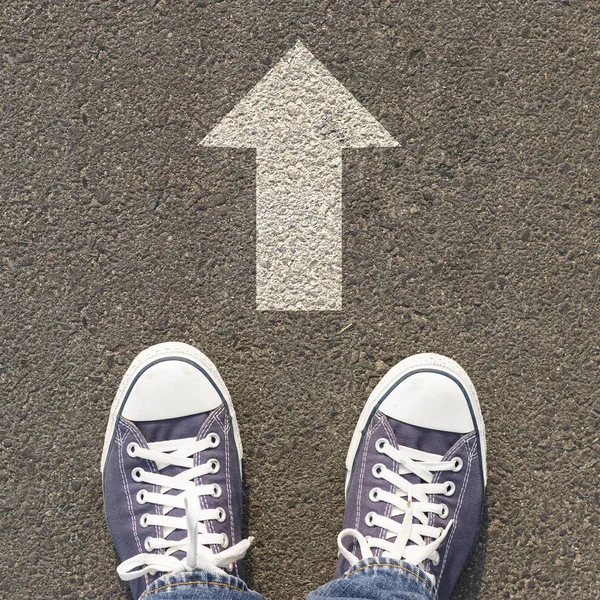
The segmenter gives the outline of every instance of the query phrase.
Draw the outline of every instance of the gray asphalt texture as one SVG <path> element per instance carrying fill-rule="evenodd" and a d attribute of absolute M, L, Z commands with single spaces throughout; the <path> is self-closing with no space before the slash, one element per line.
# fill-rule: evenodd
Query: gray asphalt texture
<path fill-rule="evenodd" d="M 481 538 L 453 599 L 598 598 L 600 470 L 600 192 L 600 95 L 600 5 L 597 1 L 335 0 L 32 2 L 5 0 L 0 7 L 0 233 L 1 339 L 0 598 L 127 598 L 103 515 L 99 463 L 109 405 L 130 360 L 147 345 L 172 339 L 194 344 L 214 360 L 233 394 L 244 440 L 248 530 L 257 540 L 249 558 L 250 584 L 271 600 L 298 599 L 332 576 L 343 511 L 344 456 L 357 418 L 369 391 L 391 365 L 414 352 L 435 351 L 457 359 L 476 382 L 488 431 L 488 496 Z M 299 39 L 401 143 L 400 148 L 344 151 L 344 309 L 340 312 L 279 313 L 255 311 L 255 152 L 200 147 L 199 142 Z"/>

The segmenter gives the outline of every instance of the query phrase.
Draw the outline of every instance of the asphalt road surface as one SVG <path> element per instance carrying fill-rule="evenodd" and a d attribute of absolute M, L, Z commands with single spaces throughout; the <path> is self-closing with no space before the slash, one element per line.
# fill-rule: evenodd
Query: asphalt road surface
<path fill-rule="evenodd" d="M 489 480 L 484 525 L 476 550 L 455 591 L 453 599 L 595 599 L 598 595 L 600 472 L 600 192 L 600 4 L 594 0 L 420 0 L 75 1 L 6 0 L 0 4 L 0 236 L 1 342 L 0 597 L 13 600 L 62 598 L 125 599 L 129 594 L 115 574 L 117 561 L 103 517 L 99 463 L 108 409 L 128 362 L 147 345 L 172 339 L 194 344 L 214 360 L 233 394 L 244 440 L 248 530 L 257 540 L 249 559 L 251 585 L 272 600 L 299 599 L 332 576 L 343 510 L 344 458 L 356 420 L 369 392 L 390 365 L 415 352 L 435 351 L 457 359 L 476 382 L 487 427 Z M 399 143 L 398 147 L 343 151 L 343 305 L 341 311 L 256 311 L 256 151 L 203 147 L 200 142 L 299 40 Z"/>

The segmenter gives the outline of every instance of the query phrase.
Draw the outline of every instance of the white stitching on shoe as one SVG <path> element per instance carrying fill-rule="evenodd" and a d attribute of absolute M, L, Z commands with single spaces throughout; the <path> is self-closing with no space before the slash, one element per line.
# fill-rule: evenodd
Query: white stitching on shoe
<path fill-rule="evenodd" d="M 121 443 L 118 453 L 119 468 L 121 473 L 122 480 L 124 489 L 125 489 L 127 501 L 131 518 L 132 526 L 137 547 L 139 552 L 141 552 L 142 548 L 140 540 L 137 531 L 135 514 L 133 508 L 132 500 L 124 468 L 123 453 L 123 444 Z"/>
<path fill-rule="evenodd" d="M 126 419 L 122 418 L 122 423 L 130 432 L 141 447 L 146 447 L 147 443 L 137 428 L 130 423 Z M 150 461 L 146 461 L 149 468 L 152 472 L 157 473 L 159 472 L 156 466 L 156 464 Z M 160 537 L 161 532 L 159 526 L 154 526 L 156 537 Z M 160 510 L 158 505 L 154 505 L 153 510 L 156 515 L 160 515 Z M 153 485 L 151 490 L 157 491 L 158 487 Z M 161 555 L 165 551 L 160 550 Z M 148 579 L 147 575 L 145 579 Z"/>
<path fill-rule="evenodd" d="M 223 408 L 222 408 L 209 416 L 201 427 L 197 435 L 197 439 L 202 439 L 207 436 L 208 433 L 213 426 L 217 416 Z M 208 503 L 206 498 L 203 496 L 199 498 L 200 506 L 202 510 L 208 509 Z M 202 457 L 202 453 L 198 453 L 194 460 L 194 464 L 197 465 L 201 463 Z M 214 529 L 212 524 L 210 521 L 206 524 L 208 532 L 214 533 Z"/>
<path fill-rule="evenodd" d="M 372 436 L 372 428 L 369 428 L 365 437 L 365 441 L 363 449 L 363 460 L 359 477 L 359 483 L 356 506 L 356 518 L 355 527 L 358 528 L 360 523 L 360 500 L 362 497 L 362 493 L 364 481 L 364 477 L 366 465 L 369 443 Z"/>
<path fill-rule="evenodd" d="M 142 445 L 146 444 L 145 440 L 143 439 L 138 430 L 134 427 L 121 416 L 120 422 L 133 436 L 136 441 Z M 141 540 L 138 535 L 137 528 L 137 523 L 130 499 L 128 498 L 131 510 L 134 533 L 138 548 L 138 552 L 142 552 Z M 144 577 L 145 586 L 148 587 L 150 584 L 150 579 L 147 573 Z M 124 482 L 129 496 L 129 489 L 125 479 Z M 157 526 L 156 528 L 155 526 L 156 534 L 158 537 L 160 533 Z M 122 477 L 126 477 L 124 473 Z"/>
<path fill-rule="evenodd" d="M 223 429 L 225 440 L 224 439 L 225 447 L 226 466 L 225 473 L 228 497 L 228 501 L 230 530 L 230 539 L 233 544 L 235 538 L 235 533 L 233 525 L 233 520 L 232 516 L 233 512 L 232 499 L 230 464 L 230 424 L 228 419 Z"/>
<path fill-rule="evenodd" d="M 446 452 L 445 457 L 455 456 L 463 447 L 467 446 L 471 439 L 477 434 L 472 433 L 466 435 L 462 437 Z M 441 477 L 441 473 L 437 473 L 433 481 L 437 483 Z M 446 559 L 448 544 L 444 553 L 444 559 L 442 562 L 442 569 Z M 426 572 L 430 572 L 432 566 L 429 564 L 427 564 L 425 570 Z M 434 518 L 435 518 L 433 514 L 427 524 L 432 525 Z"/>
<path fill-rule="evenodd" d="M 393 431 L 389 423 L 388 419 L 383 419 L 379 416 L 380 423 L 387 435 L 390 443 L 396 439 Z M 384 516 L 390 518 L 392 513 L 392 504 L 386 504 L 386 508 Z M 395 473 L 399 473 L 400 467 L 399 463 L 393 462 L 392 469 Z M 383 550 L 378 548 L 375 552 L 374 555 L 378 557 L 383 554 Z M 385 533 L 383 529 L 379 528 L 376 537 L 381 537 Z M 389 484 L 390 491 L 393 491 L 393 486 Z"/>
<path fill-rule="evenodd" d="M 467 455 L 468 457 L 468 464 L 456 509 L 453 517 L 455 524 L 451 532 L 447 542 L 443 560 L 438 579 L 438 585 L 441 580 L 446 564 L 454 534 L 459 524 L 459 520 L 458 516 L 464 499 L 470 475 L 471 468 L 473 464 L 473 458 L 469 450 Z M 476 437 L 475 434 L 473 436 L 465 440 L 465 446 L 469 449 L 471 440 Z"/>
<path fill-rule="evenodd" d="M 362 494 L 366 464 L 369 444 L 372 434 L 372 429 L 369 428 L 365 436 L 365 441 L 363 449 L 363 459 L 359 476 L 359 484 L 356 503 L 356 517 L 355 528 L 358 528 L 360 523 L 361 515 L 360 499 L 362 498 Z M 352 544 L 351 552 L 355 554 L 357 547 L 357 543 L 355 539 Z"/>

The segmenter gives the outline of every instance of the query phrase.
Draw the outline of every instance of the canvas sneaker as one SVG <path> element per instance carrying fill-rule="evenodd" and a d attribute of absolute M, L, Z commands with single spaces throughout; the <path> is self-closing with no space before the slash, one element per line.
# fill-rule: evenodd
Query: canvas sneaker
<path fill-rule="evenodd" d="M 241 530 L 242 484 L 242 447 L 235 415 L 228 391 L 215 366 L 206 356 L 194 348 L 183 343 L 164 343 L 149 348 L 137 356 L 125 374 L 113 403 L 106 433 L 101 465 L 106 519 L 121 562 L 117 571 L 122 580 L 129 581 L 134 599 L 138 599 L 147 587 L 160 576 L 180 571 L 204 570 L 243 577 L 241 562 L 252 540 L 242 540 Z"/>
<path fill-rule="evenodd" d="M 434 354 L 419 354 L 404 360 L 390 370 L 372 392 L 358 422 L 347 457 L 346 504 L 343 530 L 338 538 L 340 553 L 337 570 L 338 578 L 361 560 L 382 558 L 408 562 L 425 573 L 424 581 L 439 600 L 447 600 L 476 542 L 483 505 L 486 480 L 486 446 L 484 425 L 475 388 L 464 370 L 454 360 Z"/>

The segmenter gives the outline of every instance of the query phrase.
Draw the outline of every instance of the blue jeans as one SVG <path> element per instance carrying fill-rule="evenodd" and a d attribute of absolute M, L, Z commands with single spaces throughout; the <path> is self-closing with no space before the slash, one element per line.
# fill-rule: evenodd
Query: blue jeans
<path fill-rule="evenodd" d="M 404 562 L 383 558 L 371 558 L 359 562 L 347 571 L 342 577 L 324 585 L 308 595 L 307 600 L 322 600 L 334 598 L 338 600 L 435 600 L 436 596 L 432 585 L 427 575 L 414 566 Z M 227 575 L 223 576 L 202 572 L 191 572 L 164 576 L 152 583 L 139 600 L 266 600 L 260 593 L 251 591 L 241 579 Z"/>

